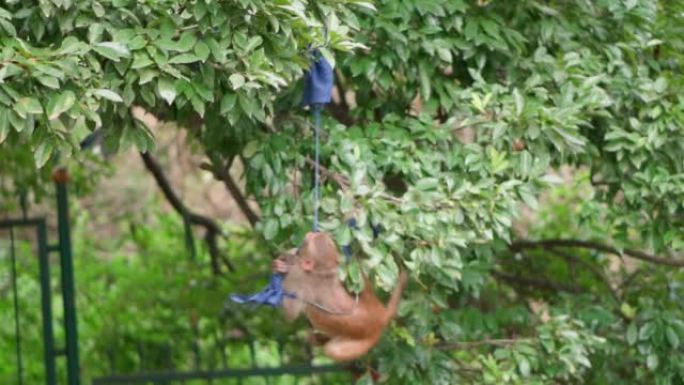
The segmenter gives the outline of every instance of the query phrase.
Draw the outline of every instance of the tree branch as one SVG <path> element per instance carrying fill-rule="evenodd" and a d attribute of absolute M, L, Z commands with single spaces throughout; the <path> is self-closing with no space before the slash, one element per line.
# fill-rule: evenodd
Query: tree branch
<path fill-rule="evenodd" d="M 513 275 L 493 270 L 492 271 L 492 275 L 499 279 L 515 285 L 529 286 L 550 291 L 560 291 L 575 294 L 579 294 L 585 292 L 585 290 L 579 287 L 567 285 L 551 281 Z"/>
<path fill-rule="evenodd" d="M 218 247 L 218 237 L 222 235 L 222 231 L 215 221 L 210 218 L 203 216 L 192 211 L 184 204 L 173 190 L 168 180 L 164 174 L 160 166 L 152 156 L 148 153 L 140 153 L 142 159 L 147 169 L 153 176 L 158 186 L 161 190 L 164 196 L 178 214 L 187 219 L 191 225 L 196 225 L 204 227 L 206 231 L 205 238 L 209 253 L 212 259 L 212 267 L 215 274 L 219 274 L 220 270 L 218 262 L 222 257 Z M 230 271 L 235 271 L 234 267 L 229 261 L 227 265 Z"/>
<path fill-rule="evenodd" d="M 348 179 L 344 176 L 340 174 L 331 171 L 322 165 L 319 164 L 319 169 L 321 173 L 324 177 L 335 181 L 342 190 L 346 190 L 350 187 L 350 183 Z M 313 168 L 315 168 L 315 162 L 307 157 L 305 159 L 306 163 L 310 165 Z"/>
<path fill-rule="evenodd" d="M 224 167 L 216 164 L 212 166 L 212 171 L 215 177 L 223 182 L 240 209 L 247 219 L 253 228 L 259 220 L 259 216 L 255 213 L 249 205 L 245 197 L 236 182 L 231 175 L 228 167 Z"/>
<path fill-rule="evenodd" d="M 509 338 L 507 339 L 487 339 L 476 341 L 448 342 L 442 342 L 437 344 L 436 347 L 440 349 L 446 350 L 455 349 L 469 349 L 476 348 L 484 346 L 488 346 L 503 347 L 512 345 L 523 342 L 532 342 L 536 340 L 529 338 Z"/>
<path fill-rule="evenodd" d="M 524 240 L 513 242 L 509 248 L 513 251 L 519 251 L 523 249 L 538 248 L 542 248 L 548 250 L 557 247 L 570 247 L 590 249 L 617 255 L 627 255 L 633 258 L 657 264 L 676 267 L 684 267 L 684 260 L 667 258 L 660 257 L 646 253 L 642 251 L 631 249 L 625 249 L 621 251 L 613 247 L 598 242 L 566 239 L 548 239 L 550 240 L 530 241 Z"/>
<path fill-rule="evenodd" d="M 599 268 L 593 264 L 581 258 L 576 256 L 554 248 L 548 249 L 548 251 L 569 261 L 575 262 L 583 266 L 589 270 L 606 286 L 610 293 L 613 298 L 618 305 L 621 304 L 621 299 L 617 292 L 612 286 L 608 277 L 603 270 Z"/>

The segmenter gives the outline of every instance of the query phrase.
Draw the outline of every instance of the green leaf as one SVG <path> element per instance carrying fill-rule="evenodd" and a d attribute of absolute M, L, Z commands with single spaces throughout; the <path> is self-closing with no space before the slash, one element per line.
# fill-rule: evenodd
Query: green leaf
<path fill-rule="evenodd" d="M 58 89 L 60 88 L 60 84 L 58 79 L 54 77 L 50 76 L 38 76 L 37 79 L 40 83 L 49 88 L 54 89 Z"/>
<path fill-rule="evenodd" d="M 37 168 L 42 168 L 46 164 L 49 159 L 53 149 L 51 145 L 47 142 L 43 140 L 36 148 L 34 152 L 34 158 Z"/>
<path fill-rule="evenodd" d="M 124 44 L 117 42 L 101 42 L 99 43 L 95 43 L 93 47 L 96 52 L 105 57 L 111 60 L 116 61 L 124 57 L 129 57 L 130 53 L 128 49 Z"/>
<path fill-rule="evenodd" d="M 190 100 L 194 110 L 202 117 L 204 117 L 205 111 L 205 105 L 203 101 L 199 98 L 195 96 L 193 96 Z"/>
<path fill-rule="evenodd" d="M 415 183 L 415 188 L 418 190 L 424 191 L 435 190 L 439 185 L 440 184 L 438 179 L 434 178 L 424 178 Z"/>
<path fill-rule="evenodd" d="M 419 75 L 421 90 L 421 95 L 425 101 L 429 100 L 431 95 L 431 88 L 430 79 L 426 68 L 425 67 L 424 63 L 421 62 L 419 66 Z"/>
<path fill-rule="evenodd" d="M 238 99 L 238 103 L 247 116 L 252 117 L 256 116 L 259 106 L 256 101 L 255 98 L 251 97 L 241 94 Z"/>
<path fill-rule="evenodd" d="M 106 89 L 98 89 L 93 92 L 93 94 L 114 102 L 123 102 L 123 98 L 117 93 L 113 91 Z"/>
<path fill-rule="evenodd" d="M 174 46 L 175 50 L 179 52 L 186 52 L 192 50 L 195 45 L 197 41 L 197 37 L 195 36 L 194 32 L 184 32 L 181 36 L 177 43 Z"/>
<path fill-rule="evenodd" d="M 159 74 L 156 70 L 150 69 L 145 69 L 141 71 L 139 77 L 140 75 L 139 84 L 142 85 L 148 83 L 154 79 Z"/>
<path fill-rule="evenodd" d="M 142 36 L 138 35 L 131 40 L 127 42 L 127 45 L 130 50 L 139 50 L 143 48 L 147 45 L 147 40 Z"/>
<path fill-rule="evenodd" d="M 186 64 L 196 62 L 202 60 L 194 54 L 186 53 L 187 54 L 182 54 L 172 57 L 169 61 L 170 64 Z"/>
<path fill-rule="evenodd" d="M 530 364 L 528 360 L 523 356 L 522 356 L 518 358 L 518 367 L 520 374 L 524 377 L 529 377 L 531 370 Z"/>
<path fill-rule="evenodd" d="M 652 371 L 658 368 L 659 362 L 658 356 L 654 353 L 652 353 L 648 355 L 647 360 L 647 367 Z"/>
<path fill-rule="evenodd" d="M 646 340 L 650 338 L 654 334 L 655 330 L 655 324 L 652 322 L 647 322 L 640 328 L 639 333 L 639 339 L 642 340 Z"/>
<path fill-rule="evenodd" d="M 10 130 L 10 127 L 9 110 L 4 108 L 0 108 L 0 144 L 4 142 L 9 134 Z"/>
<path fill-rule="evenodd" d="M 154 63 L 146 53 L 142 52 L 138 53 L 135 53 L 134 56 L 133 63 L 131 64 L 131 68 L 134 69 L 138 69 L 146 67 L 151 65 L 154 64 Z"/>
<path fill-rule="evenodd" d="M 91 44 L 92 43 L 96 42 L 101 39 L 102 36 L 104 31 L 104 26 L 100 23 L 93 23 L 95 24 L 91 24 L 88 28 L 88 40 Z"/>
<path fill-rule="evenodd" d="M 9 119 L 11 124 L 17 132 L 22 132 L 26 126 L 27 125 L 26 123 L 28 119 L 21 118 L 16 112 L 10 110 L 9 115 Z"/>
<path fill-rule="evenodd" d="M 232 93 L 230 94 L 226 94 L 222 97 L 220 107 L 220 111 L 221 115 L 225 115 L 232 111 L 233 107 L 234 108 L 237 97 L 236 94 Z"/>
<path fill-rule="evenodd" d="M 92 8 L 95 15 L 95 16 L 99 17 L 103 17 L 105 14 L 105 8 L 98 2 L 96 1 L 92 3 Z"/>
<path fill-rule="evenodd" d="M 56 119 L 63 113 L 67 111 L 75 104 L 76 100 L 75 94 L 71 91 L 66 91 L 59 94 L 54 94 L 50 99 L 47 106 L 47 113 L 50 120 Z"/>
<path fill-rule="evenodd" d="M 264 237 L 266 240 L 270 240 L 274 239 L 277 234 L 279 227 L 277 219 L 271 218 L 267 220 L 266 221 L 263 228 L 263 233 Z"/>
<path fill-rule="evenodd" d="M 653 84 L 654 90 L 659 93 L 663 93 L 667 88 L 667 82 L 666 78 L 662 77 L 660 77 L 656 79 L 656 80 Z"/>
<path fill-rule="evenodd" d="M 14 109 L 22 118 L 26 118 L 27 114 L 40 114 L 44 112 L 40 103 L 36 98 L 30 97 L 21 97 L 17 102 Z"/>
<path fill-rule="evenodd" d="M 203 62 L 207 60 L 210 54 L 210 49 L 208 45 L 202 41 L 199 41 L 196 45 L 194 51 L 195 55 Z"/>
<path fill-rule="evenodd" d="M 233 73 L 229 78 L 229 79 L 234 90 L 236 90 L 243 86 L 245 83 L 245 77 L 238 73 Z"/>
<path fill-rule="evenodd" d="M 52 76 L 58 78 L 62 78 L 64 77 L 64 73 L 59 69 L 50 65 L 48 65 L 40 63 L 34 63 L 34 68 L 40 72 L 46 75 Z"/>
<path fill-rule="evenodd" d="M 173 103 L 177 95 L 177 92 L 173 83 L 169 80 L 165 78 L 160 78 L 157 83 L 157 90 L 160 96 L 170 105 Z"/>
<path fill-rule="evenodd" d="M 441 47 L 437 49 L 437 53 L 440 59 L 446 62 L 451 63 L 453 59 L 452 56 L 450 49 Z"/>
<path fill-rule="evenodd" d="M 243 156 L 247 159 L 248 159 L 255 155 L 258 149 L 258 142 L 254 140 L 247 143 L 242 152 Z"/>
<path fill-rule="evenodd" d="M 259 46 L 263 42 L 263 38 L 262 37 L 257 35 L 250 38 L 247 44 L 244 48 L 245 51 L 248 52 L 253 50 Z"/>
<path fill-rule="evenodd" d="M 638 336 L 637 328 L 635 324 L 636 323 L 631 322 L 627 329 L 626 335 L 626 339 L 629 345 L 633 345 L 636 343 Z"/>
<path fill-rule="evenodd" d="M 210 89 L 203 84 L 201 83 L 192 83 L 192 87 L 196 94 L 198 95 L 207 102 L 212 103 L 213 103 L 214 99 L 214 95 L 211 89 Z"/>
<path fill-rule="evenodd" d="M 677 333 L 672 327 L 668 326 L 666 330 L 666 336 L 669 343 L 674 349 L 677 349 L 680 343 L 680 341 L 679 337 Z"/>
<path fill-rule="evenodd" d="M 516 111 L 516 115 L 519 116 L 521 115 L 524 109 L 524 104 L 525 104 L 523 96 L 522 96 L 517 88 L 514 88 L 513 93 L 513 95 L 515 103 Z"/>
<path fill-rule="evenodd" d="M 4 19 L 0 19 L 0 27 L 2 27 L 9 36 L 16 36 L 16 30 L 13 24 L 9 21 Z"/>

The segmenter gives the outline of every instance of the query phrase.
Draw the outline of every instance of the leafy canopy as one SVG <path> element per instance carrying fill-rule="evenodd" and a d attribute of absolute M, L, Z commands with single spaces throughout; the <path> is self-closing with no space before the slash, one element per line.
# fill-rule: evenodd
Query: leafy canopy
<path fill-rule="evenodd" d="M 297 176 L 310 169 L 311 129 L 297 108 L 297 80 L 307 64 L 306 46 L 326 43 L 335 56 L 338 98 L 328 110 L 323 161 L 326 176 L 323 225 L 343 244 L 353 240 L 360 258 L 347 265 L 344 273 L 358 286 L 362 267 L 386 290 L 394 284 L 400 264 L 411 270 L 413 283 L 402 309 L 402 322 L 390 332 L 374 357 L 392 383 L 600 383 L 635 381 L 663 384 L 681 383 L 684 364 L 678 349 L 682 333 L 678 269 L 616 263 L 605 248 L 529 247 L 520 238 L 571 238 L 607 242 L 617 253 L 630 247 L 668 256 L 682 250 L 684 111 L 682 66 L 684 6 L 681 1 L 550 1 L 380 0 L 371 5 L 365 2 L 239 1 L 63 1 L 7 2 L 0 14 L 0 25 L 4 30 L 0 92 L 0 136 L 10 164 L 32 150 L 39 167 L 57 150 L 67 155 L 87 133 L 101 126 L 107 151 L 134 143 L 142 151 L 153 148 L 152 133 L 131 116 L 133 104 L 186 127 L 214 170 L 224 169 L 238 158 L 245 164 L 246 194 L 259 201 L 261 217 L 256 230 L 274 248 L 293 246 L 309 226 L 311 196 L 308 179 Z M 549 183 L 558 179 L 549 169 L 571 165 L 574 177 L 566 197 L 556 200 Z M 532 223 L 516 233 L 513 226 L 523 204 L 536 211 Z M 381 224 L 384 230 L 379 240 L 372 240 L 370 224 Z M 361 229 L 353 232 L 342 223 L 354 215 Z"/>

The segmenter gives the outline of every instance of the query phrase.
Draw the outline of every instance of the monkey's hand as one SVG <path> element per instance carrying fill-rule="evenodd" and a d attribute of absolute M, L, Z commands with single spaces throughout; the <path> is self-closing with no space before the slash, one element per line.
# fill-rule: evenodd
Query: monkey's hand
<path fill-rule="evenodd" d="M 272 262 L 272 269 L 274 273 L 278 273 L 287 274 L 289 271 L 289 266 L 287 262 L 282 258 L 279 257 Z"/>

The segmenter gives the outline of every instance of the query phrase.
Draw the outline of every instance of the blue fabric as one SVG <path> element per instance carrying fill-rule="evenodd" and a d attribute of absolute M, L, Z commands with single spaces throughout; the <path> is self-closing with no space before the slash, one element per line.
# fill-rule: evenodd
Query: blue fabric
<path fill-rule="evenodd" d="M 258 293 L 250 295 L 243 295 L 231 294 L 230 299 L 234 302 L 241 304 L 251 303 L 258 305 L 269 305 L 275 307 L 280 307 L 285 296 L 292 298 L 296 297 L 293 293 L 289 293 L 284 290 L 282 284 L 285 275 L 278 273 L 272 275 L 271 279 L 268 285 Z"/>
<path fill-rule="evenodd" d="M 313 61 L 309 69 L 305 74 L 304 79 L 304 93 L 302 103 L 303 106 L 309 106 L 319 104 L 325 104 L 330 103 L 332 94 L 333 82 L 334 77 L 333 73 L 333 69 L 329 62 L 323 57 L 319 50 L 313 50 Z"/>

